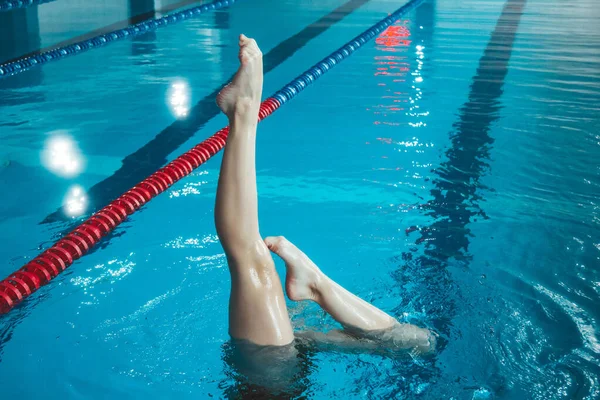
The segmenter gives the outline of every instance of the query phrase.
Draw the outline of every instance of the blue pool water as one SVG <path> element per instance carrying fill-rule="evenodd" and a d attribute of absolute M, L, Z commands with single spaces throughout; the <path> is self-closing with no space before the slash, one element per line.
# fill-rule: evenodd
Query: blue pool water
<path fill-rule="evenodd" d="M 428 0 L 259 125 L 257 161 L 262 234 L 286 236 L 307 253 L 331 278 L 399 319 L 435 329 L 443 340 L 434 359 L 393 359 L 372 355 L 329 352 L 310 354 L 304 365 L 305 377 L 288 397 L 310 398 L 537 399 L 600 399 L 600 113 L 600 15 L 594 0 L 573 3 L 532 0 Z M 3 195 L 0 213 L 0 274 L 4 277 L 54 242 L 81 218 L 65 218 L 62 206 L 75 184 L 87 193 L 89 214 L 226 124 L 216 113 L 211 96 L 236 71 L 236 34 L 255 36 L 265 55 L 265 95 L 270 95 L 313 64 L 403 4 L 389 0 L 351 1 L 327 0 L 300 6 L 294 1 L 241 0 L 232 7 L 0 80 L 0 183 Z M 125 221 L 107 240 L 0 321 L 0 384 L 5 398 L 219 398 L 250 397 L 226 363 L 228 270 L 213 224 L 213 205 L 220 161 L 218 155 Z M 69 0 L 58 0 L 38 7 L 38 49 L 83 34 L 81 23 L 50 29 L 41 18 Z M 311 304 L 288 303 L 294 326 L 328 330 L 336 324 Z M 76 144 L 80 170 L 42 161 L 56 137 L 68 137 Z M 174 83 L 183 82 L 191 98 L 179 112 L 170 104 Z M 3 53 L 1 62 L 31 51 L 30 43 Z M 92 30 L 120 19 L 106 17 L 89 24 Z"/>

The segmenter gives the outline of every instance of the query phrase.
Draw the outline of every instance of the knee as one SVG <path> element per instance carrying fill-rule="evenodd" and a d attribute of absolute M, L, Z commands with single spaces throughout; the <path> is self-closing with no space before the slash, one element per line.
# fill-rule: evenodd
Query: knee
<path fill-rule="evenodd" d="M 230 250 L 227 254 L 229 264 L 237 270 L 254 270 L 258 273 L 274 271 L 274 262 L 269 249 L 262 239 L 257 239 L 257 240 L 237 245 L 234 250 Z"/>
<path fill-rule="evenodd" d="M 269 249 L 260 236 L 253 238 L 243 238 L 239 240 L 230 241 L 227 246 L 224 245 L 225 252 L 229 261 L 237 264 L 240 263 L 247 263 L 251 262 L 253 263 L 270 260 L 271 258 Z"/>

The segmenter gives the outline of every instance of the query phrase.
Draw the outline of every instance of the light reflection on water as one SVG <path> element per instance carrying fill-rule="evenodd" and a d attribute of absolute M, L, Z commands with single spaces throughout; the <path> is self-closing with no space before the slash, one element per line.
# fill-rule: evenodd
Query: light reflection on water
<path fill-rule="evenodd" d="M 189 84 L 183 80 L 179 80 L 171 84 L 167 94 L 167 100 L 169 108 L 174 116 L 179 119 L 184 119 L 188 114 L 191 104 L 190 91 Z"/>
<path fill-rule="evenodd" d="M 78 217 L 86 213 L 88 205 L 88 200 L 87 195 L 85 191 L 80 185 L 74 185 L 69 188 L 63 204 L 63 209 L 66 215 L 70 217 Z"/>
<path fill-rule="evenodd" d="M 68 178 L 72 178 L 77 176 L 84 171 L 85 164 L 85 160 L 75 140 L 66 131 L 57 131 L 51 133 L 49 138 L 45 144 L 41 154 L 41 159 L 44 166 L 50 171 L 61 177 Z"/>

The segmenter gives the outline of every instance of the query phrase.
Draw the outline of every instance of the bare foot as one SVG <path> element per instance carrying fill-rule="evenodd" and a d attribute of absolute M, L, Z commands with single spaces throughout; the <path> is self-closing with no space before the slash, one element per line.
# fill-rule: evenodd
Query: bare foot
<path fill-rule="evenodd" d="M 289 298 L 294 301 L 309 300 L 316 300 L 319 283 L 323 277 L 323 273 L 306 255 L 293 244 L 280 235 L 279 237 L 267 237 L 264 240 L 269 249 L 283 259 L 286 264 L 286 291 Z"/>
<path fill-rule="evenodd" d="M 262 54 L 255 40 L 248 38 L 244 35 L 240 35 L 239 40 L 239 54 L 240 66 L 236 74 L 231 82 L 221 90 L 216 99 L 217 104 L 223 112 L 228 116 L 230 120 L 237 116 L 250 116 L 257 119 L 262 94 L 263 74 Z"/>

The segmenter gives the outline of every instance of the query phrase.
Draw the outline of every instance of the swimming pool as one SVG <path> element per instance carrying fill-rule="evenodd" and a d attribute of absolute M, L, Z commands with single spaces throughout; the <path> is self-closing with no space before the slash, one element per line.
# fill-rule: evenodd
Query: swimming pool
<path fill-rule="evenodd" d="M 599 35 L 593 1 L 555 5 L 535 0 L 477 1 L 429 0 L 364 47 L 259 125 L 257 158 L 262 233 L 286 235 L 315 260 L 332 278 L 400 319 L 435 328 L 444 340 L 435 360 L 388 359 L 370 355 L 317 353 L 307 361 L 303 395 L 310 398 L 421 398 L 592 399 L 600 396 L 598 330 L 600 283 L 598 102 L 600 95 Z M 55 213 L 76 184 L 88 193 L 89 211 L 98 208 L 226 124 L 224 118 L 215 114 L 210 97 L 236 69 L 235 38 L 240 31 L 256 37 L 266 56 L 265 94 L 269 96 L 301 72 L 401 5 L 395 1 L 324 1 L 301 8 L 293 2 L 246 1 L 136 38 L 86 52 L 0 81 L 1 182 L 4 195 L 0 218 L 2 273 L 5 277 L 59 238 L 74 223 Z M 100 249 L 84 257 L 0 321 L 0 379 L 5 395 L 54 398 L 227 397 L 241 391 L 223 359 L 227 332 L 228 271 L 213 227 L 213 205 L 220 158 L 219 154 L 124 222 Z M 85 163 L 80 174 L 58 174 L 39 159 L 57 134 L 73 138 Z M 311 306 L 289 303 L 294 325 L 327 329 L 334 324 Z M 191 100 L 180 109 L 170 106 L 174 83 L 182 83 Z M 75 28 L 59 37 L 39 39 L 45 46 L 83 33 Z M 40 6 L 40 13 L 60 1 Z"/>

